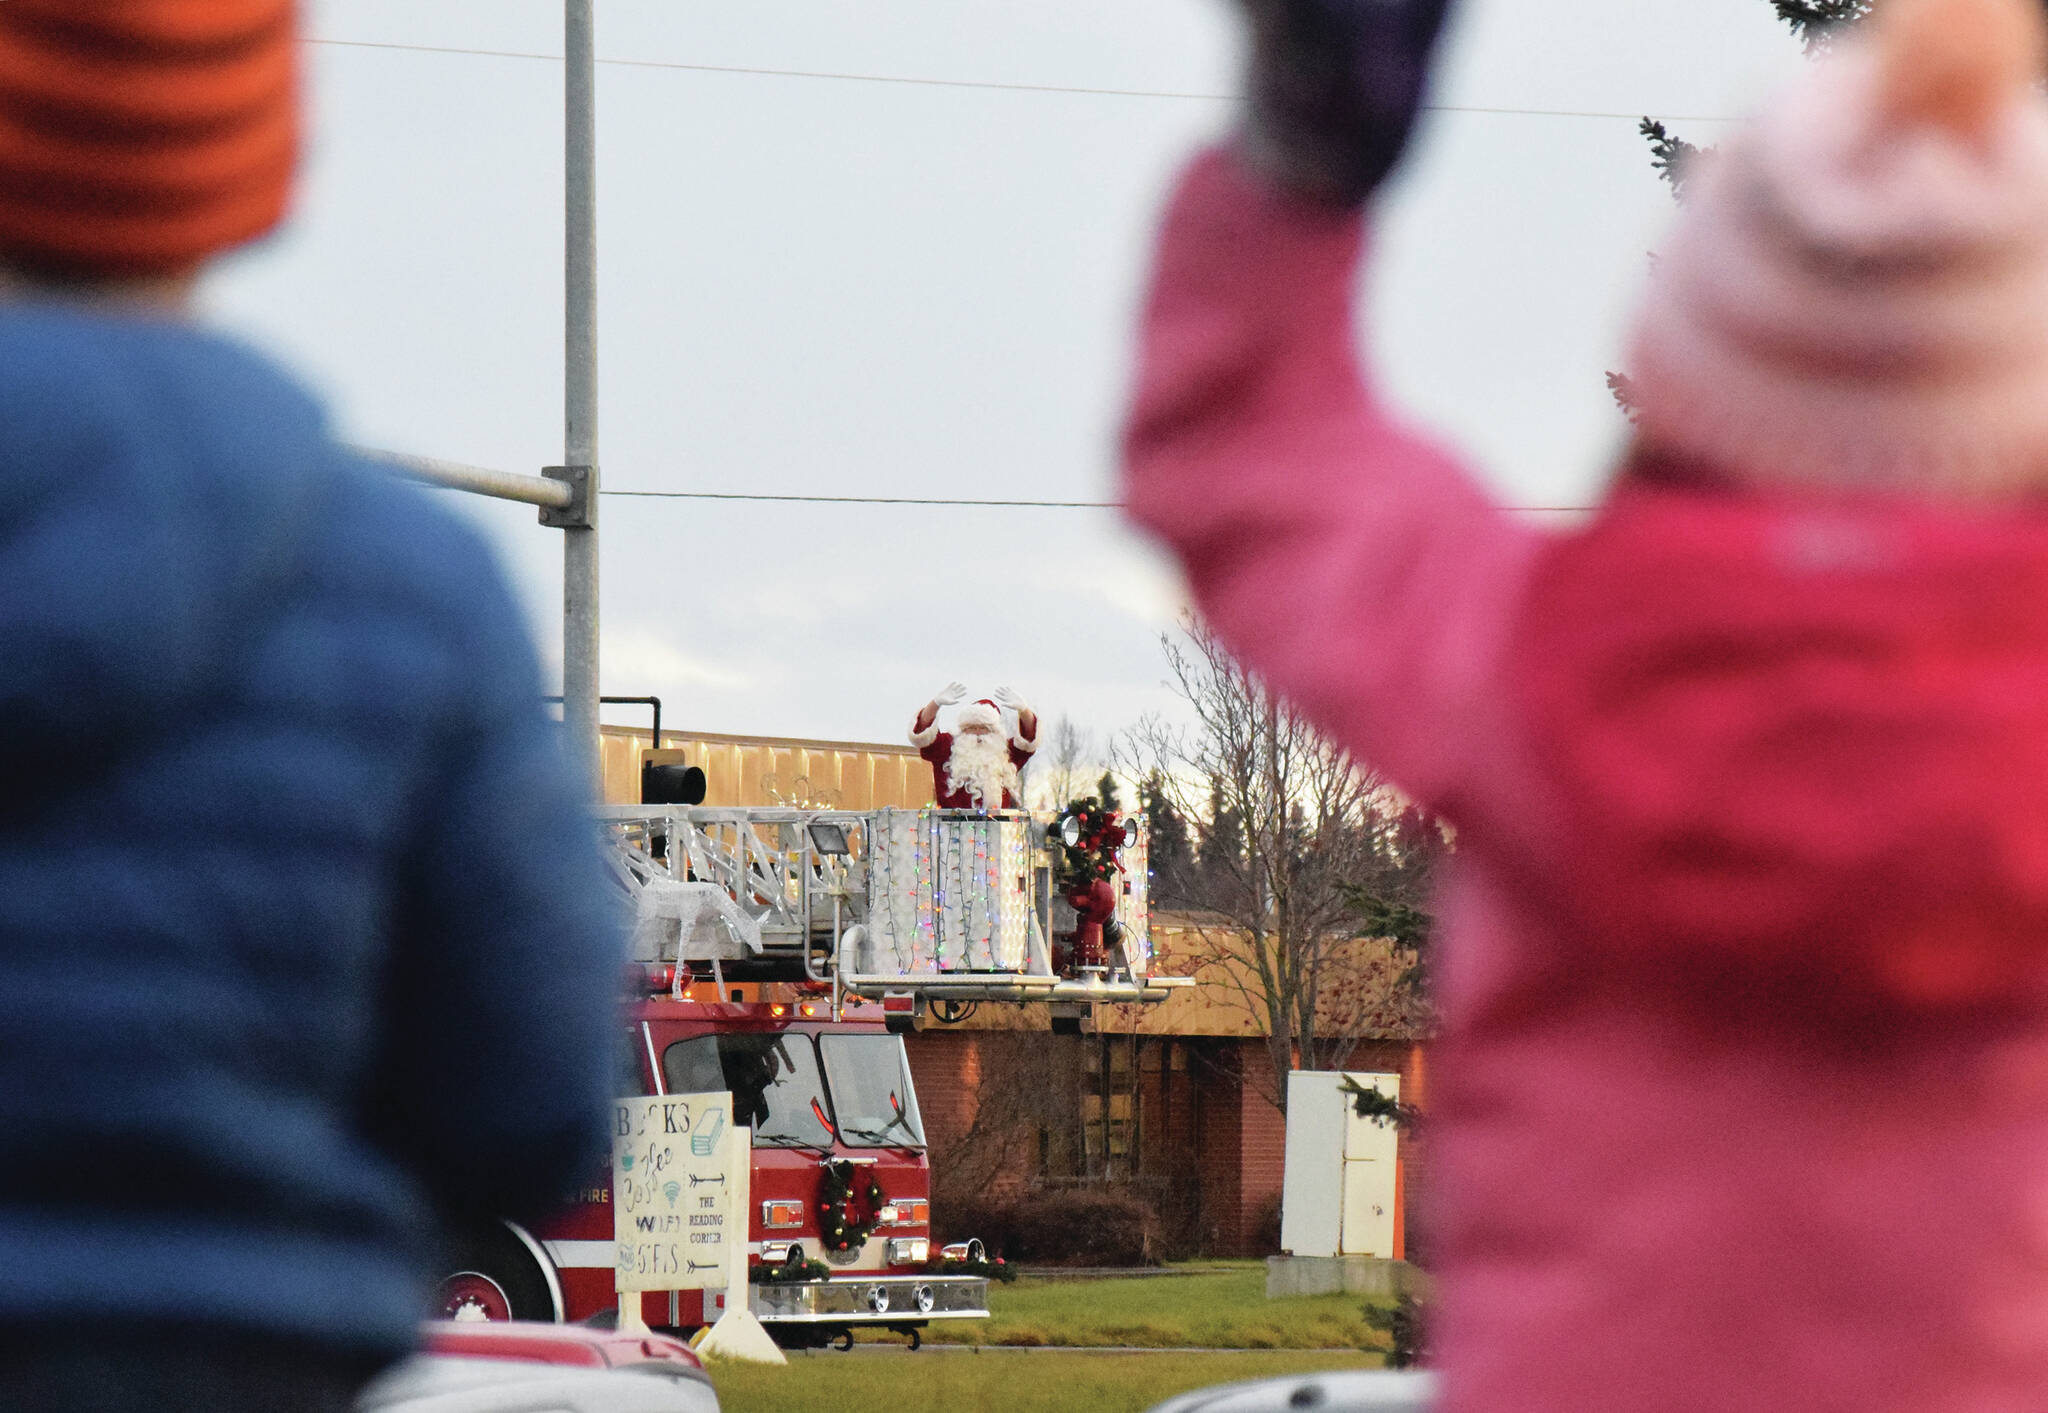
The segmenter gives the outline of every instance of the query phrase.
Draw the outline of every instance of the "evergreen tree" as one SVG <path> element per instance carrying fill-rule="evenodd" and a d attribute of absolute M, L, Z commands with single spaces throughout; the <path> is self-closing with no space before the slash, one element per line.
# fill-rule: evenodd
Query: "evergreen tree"
<path fill-rule="evenodd" d="M 1638 129 L 1649 143 L 1652 151 L 1652 164 L 1659 174 L 1672 188 L 1674 196 L 1680 201 L 1684 200 L 1686 173 L 1689 162 L 1700 151 L 1696 146 L 1670 134 L 1662 121 L 1644 117 Z"/>
<path fill-rule="evenodd" d="M 1121 812 L 1122 807 L 1115 778 L 1111 771 L 1105 769 L 1098 783 L 1098 794 L 1099 802 L 1105 810 Z"/>
<path fill-rule="evenodd" d="M 1238 812 L 1226 802 L 1221 782 L 1212 782 L 1206 824 L 1202 829 L 1196 857 L 1196 875 L 1192 882 L 1192 900 L 1205 907 L 1228 908 L 1234 904 L 1243 874 L 1246 848 L 1241 818 Z"/>
<path fill-rule="evenodd" d="M 1193 842 L 1189 825 L 1167 794 L 1165 776 L 1155 768 L 1144 777 L 1139 790 L 1139 807 L 1148 818 L 1153 898 L 1164 906 L 1183 906 L 1198 903 L 1194 892 L 1196 867 Z"/>
<path fill-rule="evenodd" d="M 1824 43 L 1826 32 L 1834 26 L 1853 23 L 1865 17 L 1871 11 L 1873 0 L 1772 0 L 1774 10 L 1809 47 Z"/>
<path fill-rule="evenodd" d="M 1785 22 L 1811 53 L 1825 48 L 1830 34 L 1840 26 L 1853 25 L 1867 17 L 1879 0 L 1769 0 L 1778 18 Z M 1684 201 L 1689 163 L 1703 150 L 1671 133 L 1662 121 L 1645 116 L 1638 129 L 1650 147 L 1652 168 L 1669 184 L 1676 200 Z M 1619 408 L 1634 421 L 1634 394 L 1626 374 L 1608 373 L 1606 382 Z"/>
<path fill-rule="evenodd" d="M 1852 25 L 1869 15 L 1877 0 L 1769 0 L 1777 16 L 1788 25 L 1811 53 L 1825 48 L 1830 33 L 1841 26 Z M 1645 116 L 1639 130 L 1650 146 L 1653 167 L 1671 186 L 1676 197 L 1683 200 L 1687 164 L 1701 149 L 1671 134 L 1662 122 Z M 1625 387 L 1615 390 L 1626 406 Z"/>

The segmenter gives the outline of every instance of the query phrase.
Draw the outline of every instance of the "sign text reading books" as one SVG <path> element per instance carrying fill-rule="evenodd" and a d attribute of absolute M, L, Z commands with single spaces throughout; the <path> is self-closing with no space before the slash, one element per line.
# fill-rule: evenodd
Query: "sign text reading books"
<path fill-rule="evenodd" d="M 719 1288 L 725 1285 L 731 1242 L 745 1240 L 746 1226 L 736 1203 L 730 1094 L 712 1093 L 624 1098 L 615 1103 L 613 1178 L 618 1290 L 627 1291 Z"/>

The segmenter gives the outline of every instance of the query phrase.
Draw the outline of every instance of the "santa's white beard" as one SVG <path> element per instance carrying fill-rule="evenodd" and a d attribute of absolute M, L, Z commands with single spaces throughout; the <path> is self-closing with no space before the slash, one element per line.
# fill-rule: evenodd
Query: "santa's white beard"
<path fill-rule="evenodd" d="M 947 765 L 948 782 L 952 789 L 965 791 L 984 811 L 1002 808 L 1006 792 L 1014 794 L 1019 784 L 1019 772 L 1011 760 L 1008 742 L 996 733 L 973 732 L 956 735 L 953 739 Z"/>

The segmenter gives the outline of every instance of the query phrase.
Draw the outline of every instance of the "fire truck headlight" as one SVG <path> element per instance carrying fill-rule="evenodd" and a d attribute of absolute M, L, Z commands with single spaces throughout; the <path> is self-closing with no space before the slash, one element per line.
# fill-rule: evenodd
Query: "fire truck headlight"
<path fill-rule="evenodd" d="M 929 1242 L 924 1238 L 893 1239 L 887 1243 L 887 1259 L 890 1264 L 923 1264 L 928 1260 Z"/>

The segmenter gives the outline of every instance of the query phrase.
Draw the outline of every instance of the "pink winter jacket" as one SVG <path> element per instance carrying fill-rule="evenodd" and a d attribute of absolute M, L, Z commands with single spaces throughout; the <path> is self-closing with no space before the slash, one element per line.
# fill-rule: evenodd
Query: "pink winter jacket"
<path fill-rule="evenodd" d="M 1178 552 L 1203 615 L 1236 653 L 1333 736 L 1460 827 L 1458 871 L 1445 897 L 1429 1231 L 1441 1279 L 1435 1331 L 1447 1413 L 2048 1411 L 2048 516 L 1972 514 L 1910 503 L 1738 493 L 1705 474 L 1645 460 L 1585 528 L 1547 535 L 1500 512 L 1445 453 L 1391 420 L 1360 376 L 1350 319 L 1360 222 L 1289 202 L 1213 152 L 1185 178 L 1164 224 L 1127 447 L 1129 513 Z"/>

